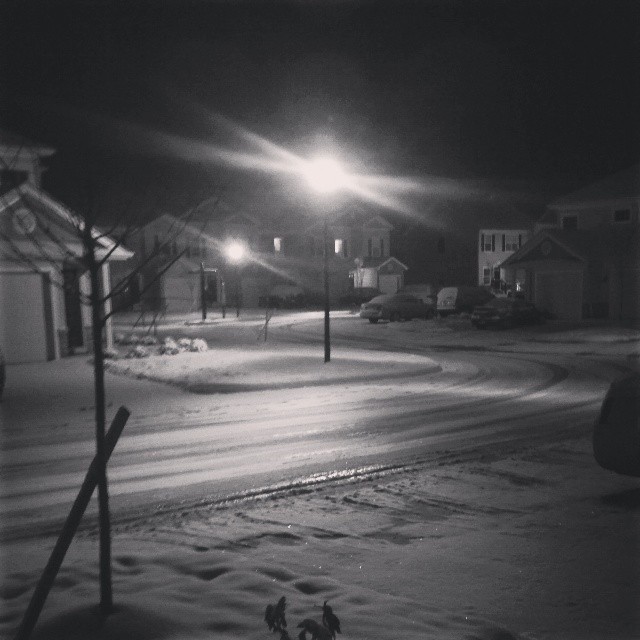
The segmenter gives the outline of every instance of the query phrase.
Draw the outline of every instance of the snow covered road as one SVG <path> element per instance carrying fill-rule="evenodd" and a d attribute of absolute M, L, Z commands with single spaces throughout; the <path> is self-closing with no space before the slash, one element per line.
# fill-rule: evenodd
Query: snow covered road
<path fill-rule="evenodd" d="M 366 368 L 377 367 L 389 377 L 356 375 L 363 362 L 346 364 L 333 384 L 324 368 L 321 387 L 315 384 L 313 361 L 308 368 L 291 358 L 280 358 L 268 377 L 299 379 L 288 388 L 226 394 L 188 394 L 171 386 L 109 375 L 114 401 L 124 380 L 130 382 L 127 405 L 133 414 L 108 466 L 114 520 L 142 517 L 158 510 L 185 509 L 191 504 L 214 503 L 249 494 L 290 491 L 302 485 L 398 467 L 431 463 L 440 456 L 497 447 L 512 447 L 588 432 L 609 380 L 617 375 L 616 367 L 584 358 L 479 352 L 437 353 L 437 368 L 427 358 L 377 351 L 363 357 Z M 93 452 L 90 411 L 76 412 L 58 424 L 51 413 L 41 412 L 39 421 L 6 426 L 0 504 L 5 536 L 14 537 L 58 525 L 73 500 Z M 139 362 L 126 361 L 129 376 L 160 369 L 150 359 Z M 221 366 L 223 353 L 210 352 L 198 360 L 210 379 L 212 367 Z M 75 375 L 70 375 L 68 392 L 77 395 L 80 376 L 90 373 L 85 361 L 77 361 Z M 395 359 L 406 360 L 405 376 L 386 365 Z M 255 353 L 251 369 L 238 383 L 243 386 L 257 374 Z M 197 379 L 199 369 L 190 362 L 189 379 Z M 28 399 L 32 409 L 38 402 L 35 389 Z"/>

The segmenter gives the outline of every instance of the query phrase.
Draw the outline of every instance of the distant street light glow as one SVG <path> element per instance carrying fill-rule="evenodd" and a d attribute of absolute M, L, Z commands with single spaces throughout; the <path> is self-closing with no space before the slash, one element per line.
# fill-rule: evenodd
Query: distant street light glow
<path fill-rule="evenodd" d="M 225 252 L 227 257 L 230 261 L 234 263 L 238 263 L 244 258 L 245 254 L 245 249 L 244 245 L 240 242 L 236 241 L 231 241 L 225 248 Z"/>
<path fill-rule="evenodd" d="M 338 161 L 331 158 L 325 157 L 321 157 L 307 163 L 305 170 L 306 177 L 311 186 L 317 191 L 323 193 L 329 193 L 334 192 L 345 186 L 347 182 L 347 175 Z"/>

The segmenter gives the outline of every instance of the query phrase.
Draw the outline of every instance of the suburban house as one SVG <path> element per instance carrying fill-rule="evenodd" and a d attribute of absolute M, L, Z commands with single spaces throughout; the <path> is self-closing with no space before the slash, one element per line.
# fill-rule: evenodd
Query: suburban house
<path fill-rule="evenodd" d="M 501 264 L 509 278 L 523 281 L 526 296 L 540 307 L 560 319 L 573 320 L 589 317 L 634 321 L 640 320 L 640 239 L 638 234 L 640 203 L 640 164 L 634 166 L 564 196 L 549 204 L 546 211 L 535 226 L 533 237 Z"/>
<path fill-rule="evenodd" d="M 0 344 L 8 363 L 35 362 L 57 359 L 78 350 L 86 350 L 91 342 L 91 316 L 89 307 L 84 302 L 90 289 L 86 269 L 83 265 L 83 246 L 77 230 L 82 227 L 82 221 L 66 207 L 41 189 L 42 160 L 53 153 L 52 149 L 39 146 L 17 136 L 0 131 L 0 177 L 2 188 L 0 195 Z M 101 268 L 101 294 L 106 295 L 110 289 L 110 264 L 131 258 L 131 252 L 114 244 L 112 239 L 93 230 L 97 247 L 96 258 L 106 260 Z M 112 345 L 112 323 L 106 321 L 105 338 L 107 346 Z M 104 307 L 109 310 L 108 301 Z"/>
<path fill-rule="evenodd" d="M 319 303 L 323 298 L 324 253 L 325 231 L 328 250 L 327 270 L 330 277 L 330 298 L 334 304 L 354 288 L 373 287 L 393 293 L 403 286 L 406 266 L 390 255 L 390 233 L 393 225 L 378 215 L 359 208 L 334 217 L 325 224 L 302 213 L 294 216 L 276 216 L 261 212 L 232 212 L 221 210 L 210 200 L 198 206 L 187 223 L 163 214 L 131 235 L 126 245 L 135 252 L 139 264 L 145 263 L 137 289 L 142 292 L 139 303 L 143 309 L 153 309 L 166 313 L 196 311 L 201 308 L 202 280 L 206 283 L 204 293 L 208 307 L 240 304 L 248 308 L 266 305 L 270 295 L 284 291 L 298 293 L 308 304 Z M 235 244 L 244 247 L 244 254 L 236 260 L 229 259 L 228 248 Z"/>
<path fill-rule="evenodd" d="M 507 279 L 504 272 L 501 273 L 501 265 L 506 259 L 518 250 L 531 236 L 533 232 L 529 229 L 506 229 L 480 229 L 478 236 L 478 278 L 477 283 L 481 286 L 489 286 L 495 289 L 503 289 L 519 290 L 520 284 L 516 278 Z"/>

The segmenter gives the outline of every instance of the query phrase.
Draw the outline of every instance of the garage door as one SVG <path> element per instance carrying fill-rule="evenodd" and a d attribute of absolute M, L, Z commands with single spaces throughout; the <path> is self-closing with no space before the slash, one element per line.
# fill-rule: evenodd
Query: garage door
<path fill-rule="evenodd" d="M 401 283 L 401 275 L 384 275 L 380 274 L 379 277 L 379 282 L 378 287 L 382 293 L 391 294 L 395 294 L 400 289 Z"/>
<path fill-rule="evenodd" d="M 579 321 L 582 316 L 582 272 L 558 272 L 554 273 L 535 273 L 535 304 L 542 310 L 549 311 L 556 319 L 571 321 Z"/>
<path fill-rule="evenodd" d="M 50 289 L 48 275 L 35 273 L 0 273 L 0 341 L 7 363 L 39 362 L 52 359 L 54 355 L 52 334 Z"/>

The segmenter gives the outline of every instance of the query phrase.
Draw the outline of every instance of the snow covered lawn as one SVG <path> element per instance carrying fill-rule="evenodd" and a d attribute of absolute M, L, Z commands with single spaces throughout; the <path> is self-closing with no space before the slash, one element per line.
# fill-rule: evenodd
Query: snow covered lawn
<path fill-rule="evenodd" d="M 185 512 L 117 528 L 114 538 L 114 590 L 118 611 L 101 626 L 97 624 L 97 539 L 89 533 L 74 542 L 34 634 L 34 639 L 109 640 L 273 638 L 263 620 L 265 607 L 285 595 L 290 635 L 296 638 L 302 618 L 321 619 L 321 604 L 327 599 L 340 619 L 343 639 L 469 639 L 633 638 L 638 632 L 638 522 L 640 514 L 640 487 L 636 480 L 607 473 L 594 463 L 588 439 L 518 452 L 503 458 L 486 456 L 478 460 L 449 459 L 440 466 L 272 499 Z M 14 543 L 8 550 L 0 592 L 3 613 L 0 622 L 2 638 L 11 638 L 54 541 Z"/>
<path fill-rule="evenodd" d="M 128 358 L 107 361 L 107 371 L 172 384 L 192 392 L 202 393 L 253 388 L 281 388 L 293 385 L 332 383 L 350 380 L 360 380 L 423 372 L 436 369 L 438 365 L 431 359 L 420 355 L 385 353 L 382 363 L 380 353 L 363 350 L 342 348 L 334 354 L 330 363 L 323 363 L 321 353 L 317 348 L 257 345 L 240 349 L 228 348 L 213 348 L 201 353 L 184 352 L 176 355 L 160 355 L 156 353 L 144 358 Z"/>

